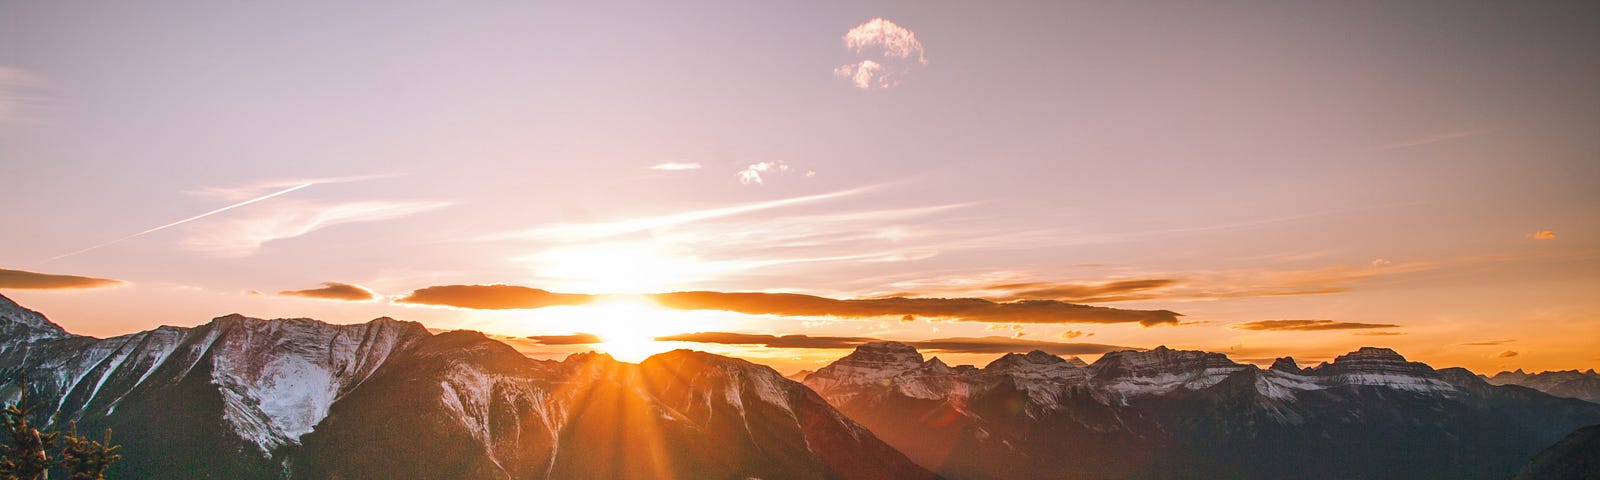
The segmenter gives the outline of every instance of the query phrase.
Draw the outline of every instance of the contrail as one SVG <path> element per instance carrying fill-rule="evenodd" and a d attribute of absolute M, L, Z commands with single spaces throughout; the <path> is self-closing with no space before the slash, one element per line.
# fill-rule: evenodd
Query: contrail
<path fill-rule="evenodd" d="M 50 258 L 40 263 L 45 263 L 80 254 L 115 244 L 137 237 L 203 218 L 233 209 L 279 196 L 311 186 L 314 183 L 304 183 L 280 191 L 217 209 L 181 220 L 152 228 L 119 238 L 114 240 Z"/>

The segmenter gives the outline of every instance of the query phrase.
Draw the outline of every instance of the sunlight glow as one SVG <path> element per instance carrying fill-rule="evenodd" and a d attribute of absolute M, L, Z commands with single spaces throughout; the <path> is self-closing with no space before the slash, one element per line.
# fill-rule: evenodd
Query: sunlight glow
<path fill-rule="evenodd" d="M 660 245 L 648 242 L 619 242 L 555 248 L 518 259 L 529 263 L 542 279 L 541 285 L 567 292 L 640 294 L 664 292 L 682 288 L 684 284 L 721 273 L 748 268 L 744 263 L 710 262 L 674 252 Z"/>
<path fill-rule="evenodd" d="M 595 350 L 607 353 L 620 361 L 639 362 L 652 355 L 684 347 L 681 343 L 654 341 L 656 337 L 718 328 L 723 323 L 692 312 L 672 310 L 658 306 L 654 301 L 644 297 L 628 295 L 610 296 L 589 305 L 567 307 L 568 312 L 562 312 L 561 317 L 572 317 L 562 323 L 574 333 L 591 333 L 601 338 L 604 342 L 592 346 Z"/>

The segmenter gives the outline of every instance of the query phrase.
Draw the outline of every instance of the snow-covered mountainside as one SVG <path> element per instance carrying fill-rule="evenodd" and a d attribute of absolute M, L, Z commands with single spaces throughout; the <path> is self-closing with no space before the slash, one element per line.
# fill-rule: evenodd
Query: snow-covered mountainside
<path fill-rule="evenodd" d="M 231 314 L 194 328 L 167 327 L 105 339 L 70 335 L 41 316 L 0 297 L 0 398 L 14 402 L 19 393 L 13 372 L 26 371 L 36 399 L 48 401 L 41 423 L 58 426 L 74 420 L 86 431 L 114 428 L 125 459 L 114 466 L 113 478 L 343 479 L 366 478 L 451 479 L 557 478 L 930 478 L 934 476 L 831 407 L 815 392 L 763 366 L 703 353 L 681 351 L 658 355 L 639 365 L 616 362 L 606 355 L 580 354 L 561 362 L 530 360 L 504 344 L 472 331 L 431 334 L 419 324 L 383 318 L 356 325 L 333 325 L 309 319 L 257 319 Z"/>
<path fill-rule="evenodd" d="M 1301 368 L 1290 358 L 1279 359 L 1269 370 L 1234 362 L 1219 353 L 1167 349 L 1110 352 L 1089 366 L 1039 351 L 1007 355 L 982 368 L 946 366 L 936 358 L 924 361 L 913 347 L 890 343 L 862 345 L 856 352 L 806 378 L 805 383 L 919 463 L 948 478 L 1288 478 L 1412 478 L 1445 475 L 1454 478 L 1499 478 L 1508 476 L 1533 452 L 1584 422 L 1600 421 L 1600 408 L 1524 390 L 1506 391 L 1455 370 L 1440 372 L 1384 348 L 1363 348 L 1312 368 Z"/>
<path fill-rule="evenodd" d="M 1595 403 L 1600 403 L 1600 374 L 1593 369 L 1585 371 L 1572 370 L 1543 372 L 1530 374 L 1519 369 L 1514 371 L 1504 371 L 1484 379 L 1493 385 L 1518 385 L 1538 390 L 1559 397 L 1576 398 Z"/>

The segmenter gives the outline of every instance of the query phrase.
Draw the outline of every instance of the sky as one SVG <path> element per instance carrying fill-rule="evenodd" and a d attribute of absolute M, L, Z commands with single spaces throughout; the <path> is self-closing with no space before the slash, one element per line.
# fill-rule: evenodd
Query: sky
<path fill-rule="evenodd" d="M 1600 368 L 1600 87 L 1600 4 L 1585 1 L 1509 2 L 547 2 L 0 2 L 0 292 L 78 334 L 112 337 L 165 325 L 194 326 L 226 314 L 357 323 L 384 316 L 492 334 L 538 359 L 597 349 L 631 360 L 670 348 L 693 348 L 752 359 L 786 372 L 823 366 L 866 340 L 904 340 L 951 363 L 986 363 L 1002 352 L 1039 349 L 1092 360 L 1105 351 L 1167 347 L 1224 352 L 1237 361 L 1263 363 L 1287 354 L 1310 365 L 1365 346 L 1391 347 L 1412 360 L 1484 371 Z"/>

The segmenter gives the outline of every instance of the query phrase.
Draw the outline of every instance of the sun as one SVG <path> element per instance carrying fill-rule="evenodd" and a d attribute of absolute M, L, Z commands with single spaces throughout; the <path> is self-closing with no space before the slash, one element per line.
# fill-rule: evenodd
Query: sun
<path fill-rule="evenodd" d="M 596 335 L 603 341 L 592 346 L 596 349 L 609 354 L 620 361 L 639 362 L 652 355 L 679 348 L 680 344 L 672 342 L 659 342 L 654 339 L 661 336 L 685 333 L 706 328 L 705 322 L 689 318 L 689 313 L 662 308 L 649 298 L 633 295 L 615 295 L 602 298 L 595 303 L 574 307 L 575 325 L 570 325 L 573 330 Z"/>

